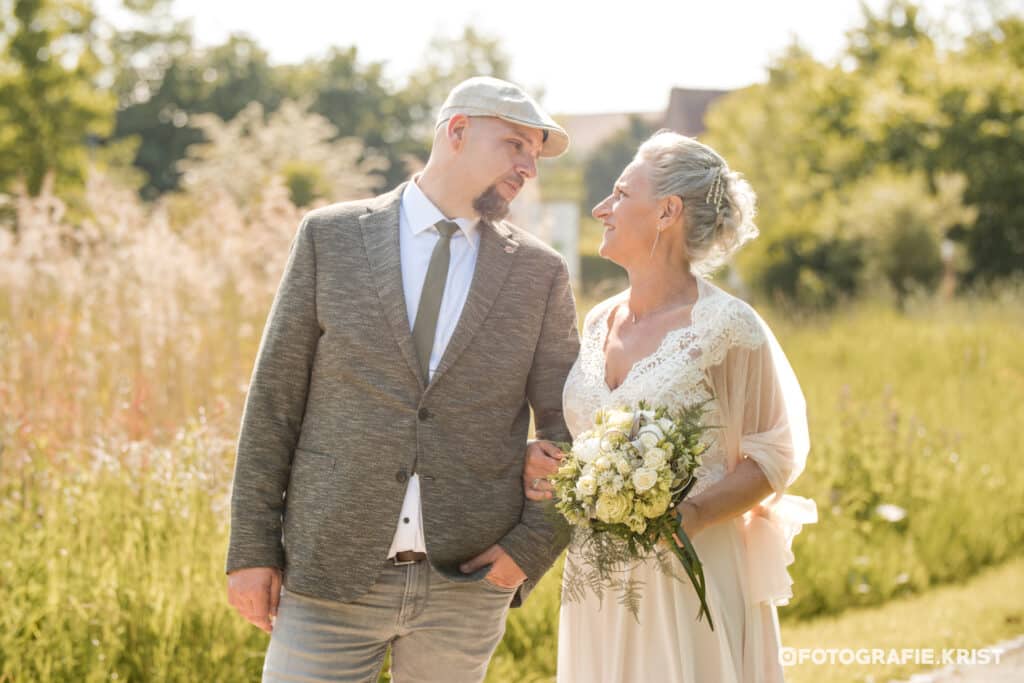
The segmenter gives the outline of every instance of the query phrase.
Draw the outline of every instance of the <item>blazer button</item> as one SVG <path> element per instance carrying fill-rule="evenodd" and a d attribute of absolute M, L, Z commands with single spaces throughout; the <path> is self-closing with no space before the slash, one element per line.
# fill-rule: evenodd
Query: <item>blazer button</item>
<path fill-rule="evenodd" d="M 424 421 L 428 420 L 431 416 L 430 411 L 424 407 L 419 409 L 418 413 L 418 417 L 420 421 Z"/>
<path fill-rule="evenodd" d="M 408 475 L 405 470 L 400 470 L 396 473 L 395 478 L 398 483 L 405 483 L 408 479 Z"/>

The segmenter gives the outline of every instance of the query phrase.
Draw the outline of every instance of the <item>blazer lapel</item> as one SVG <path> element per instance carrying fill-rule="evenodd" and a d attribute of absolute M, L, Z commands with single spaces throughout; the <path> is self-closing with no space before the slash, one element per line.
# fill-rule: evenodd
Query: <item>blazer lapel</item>
<path fill-rule="evenodd" d="M 432 380 L 431 385 L 452 366 L 471 341 L 500 293 L 519 246 L 504 225 L 481 222 L 480 249 L 469 291 L 459 321 Z"/>
<path fill-rule="evenodd" d="M 390 193 L 382 196 L 377 207 L 360 216 L 364 245 L 381 307 L 391 327 L 400 350 L 412 373 L 423 388 L 422 378 L 411 335 L 403 286 L 399 244 L 399 217 L 401 198 L 405 182 Z"/>

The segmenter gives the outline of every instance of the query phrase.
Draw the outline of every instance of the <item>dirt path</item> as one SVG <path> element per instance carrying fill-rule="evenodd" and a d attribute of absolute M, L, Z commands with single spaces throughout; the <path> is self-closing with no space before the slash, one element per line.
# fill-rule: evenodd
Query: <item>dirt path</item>
<path fill-rule="evenodd" d="M 999 662 L 990 664 L 971 666 L 964 665 L 949 667 L 931 672 L 914 675 L 906 683 L 1024 683 L 1024 635 L 1017 638 L 993 645 L 991 649 L 1000 651 Z"/>

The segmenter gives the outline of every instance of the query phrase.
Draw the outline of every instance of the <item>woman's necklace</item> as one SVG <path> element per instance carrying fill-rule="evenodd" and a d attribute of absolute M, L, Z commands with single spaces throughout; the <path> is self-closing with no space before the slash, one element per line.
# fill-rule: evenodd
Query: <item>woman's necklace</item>
<path fill-rule="evenodd" d="M 647 319 L 659 313 L 679 305 L 677 301 L 670 299 L 667 303 L 648 311 L 643 314 L 644 319 Z M 631 321 L 634 326 L 638 324 L 640 318 L 637 314 L 631 307 L 627 300 L 626 305 Z"/>

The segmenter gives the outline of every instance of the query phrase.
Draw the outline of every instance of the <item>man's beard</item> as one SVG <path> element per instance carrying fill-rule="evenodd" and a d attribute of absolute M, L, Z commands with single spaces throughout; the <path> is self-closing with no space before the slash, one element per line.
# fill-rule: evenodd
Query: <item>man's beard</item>
<path fill-rule="evenodd" d="M 510 202 L 504 199 L 497 190 L 497 185 L 492 185 L 474 199 L 473 204 L 474 209 L 482 219 L 488 222 L 496 222 L 502 220 L 509 214 L 510 208 Z"/>

